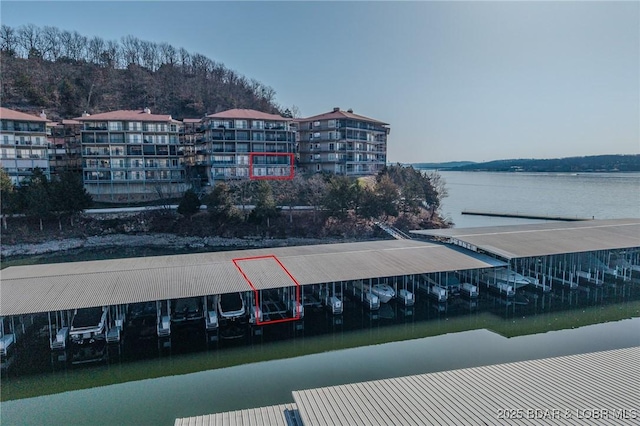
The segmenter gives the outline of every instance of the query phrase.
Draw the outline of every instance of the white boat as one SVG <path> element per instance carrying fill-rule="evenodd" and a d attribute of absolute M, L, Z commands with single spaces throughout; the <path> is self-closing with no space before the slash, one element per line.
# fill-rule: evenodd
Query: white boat
<path fill-rule="evenodd" d="M 217 302 L 219 315 L 222 321 L 236 321 L 245 316 L 246 312 L 245 304 L 241 294 L 239 293 L 227 293 L 219 296 Z"/>
<path fill-rule="evenodd" d="M 107 311 L 106 307 L 94 307 L 88 308 L 75 309 L 74 313 L 69 331 L 69 336 L 72 343 L 79 345 L 105 340 L 105 336 Z"/>
<path fill-rule="evenodd" d="M 493 283 L 498 283 L 509 284 L 517 288 L 518 288 L 530 285 L 538 285 L 538 279 L 531 277 L 526 277 L 520 274 L 505 268 L 492 269 L 494 270 L 485 271 L 482 275 L 483 280 L 490 284 Z"/>
<path fill-rule="evenodd" d="M 386 284 L 375 284 L 371 285 L 364 283 L 361 281 L 357 281 L 354 283 L 354 287 L 357 286 L 363 292 L 367 293 L 371 292 L 378 297 L 381 303 L 387 303 L 396 296 L 395 290 L 390 286 Z"/>

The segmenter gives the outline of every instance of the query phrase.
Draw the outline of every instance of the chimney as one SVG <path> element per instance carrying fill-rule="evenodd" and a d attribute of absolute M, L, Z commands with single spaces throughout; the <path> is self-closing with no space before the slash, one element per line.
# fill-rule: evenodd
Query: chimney
<path fill-rule="evenodd" d="M 90 114 L 86 112 L 88 111 L 84 111 L 82 115 L 82 117 L 89 117 L 90 115 Z"/>
<path fill-rule="evenodd" d="M 46 114 L 44 110 L 42 110 L 40 114 L 40 118 L 46 119 L 47 118 Z"/>
<path fill-rule="evenodd" d="M 144 113 L 149 114 L 151 114 L 151 110 L 147 107 L 144 108 Z"/>
<path fill-rule="evenodd" d="M 353 113 L 353 109 L 350 108 L 350 110 L 349 108 L 347 112 L 349 113 Z"/>
<path fill-rule="evenodd" d="M 340 109 L 339 107 L 334 107 L 333 110 L 333 112 L 337 112 L 341 110 Z"/>

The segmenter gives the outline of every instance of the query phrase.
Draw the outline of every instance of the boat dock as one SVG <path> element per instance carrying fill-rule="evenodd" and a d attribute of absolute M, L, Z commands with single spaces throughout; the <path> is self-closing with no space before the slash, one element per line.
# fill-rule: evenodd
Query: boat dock
<path fill-rule="evenodd" d="M 123 334 L 170 339 L 174 333 L 186 327 L 200 327 L 216 339 L 221 327 L 247 325 L 252 334 L 259 335 L 264 327 L 283 322 L 294 322 L 296 329 L 302 329 L 305 307 L 313 309 L 322 305 L 337 317 L 355 301 L 373 311 L 380 309 L 381 288 L 393 289 L 397 301 L 409 307 L 415 303 L 415 292 L 424 284 L 453 293 L 462 281 L 475 291 L 472 297 L 477 297 L 483 275 L 504 271 L 505 276 L 532 279 L 521 284 L 535 290 L 568 283 L 570 290 L 580 285 L 639 284 L 636 271 L 640 266 L 640 219 L 613 220 L 461 229 L 413 231 L 414 239 L 392 240 L 192 254 L 10 267 L 3 270 L 0 286 L 0 356 L 8 357 L 17 340 L 34 324 L 34 317 L 46 318 L 50 350 L 63 351 L 89 343 L 118 345 Z M 74 321 L 87 308 L 101 314 L 85 325 L 86 329 L 74 330 Z M 236 293 L 237 314 L 223 309 L 218 302 L 221 296 Z M 444 312 L 452 293 L 438 297 L 438 309 Z M 515 293 L 525 292 L 524 287 L 513 285 Z M 427 241 L 423 238 L 438 238 L 441 242 Z M 521 298 L 522 294 L 501 296 Z M 350 300 L 344 305 L 343 295 Z"/>
<path fill-rule="evenodd" d="M 464 210 L 460 213 L 463 215 L 471 215 L 493 217 L 513 218 L 530 219 L 536 220 L 557 221 L 585 221 L 592 220 L 595 218 L 584 218 L 564 216 L 538 215 L 533 214 L 513 213 L 489 212 L 484 212 Z"/>
<path fill-rule="evenodd" d="M 309 426 L 366 424 L 371 426 L 396 424 L 419 425 L 449 425 L 472 424 L 498 425 L 511 424 L 562 425 L 590 424 L 609 425 L 637 425 L 640 418 L 640 393 L 637 388 L 640 381 L 640 368 L 633 368 L 640 357 L 640 346 L 622 349 L 502 364 L 298 391 L 292 393 L 295 404 L 282 405 L 186 418 L 175 419 L 174 426 L 209 425 L 248 425 L 263 424 L 289 426 L 296 425 Z"/>

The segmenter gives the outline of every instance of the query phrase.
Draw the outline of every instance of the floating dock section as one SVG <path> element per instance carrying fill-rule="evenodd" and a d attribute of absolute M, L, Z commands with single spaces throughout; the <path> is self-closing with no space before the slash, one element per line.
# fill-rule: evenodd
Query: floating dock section
<path fill-rule="evenodd" d="M 321 426 L 326 425 L 390 425 L 394 424 L 441 425 L 482 424 L 487 425 L 521 424 L 552 425 L 597 424 L 602 425 L 637 425 L 640 418 L 640 393 L 638 387 L 640 372 L 637 363 L 640 358 L 640 346 L 623 349 L 464 369 L 292 392 L 295 404 L 176 419 L 174 426 L 203 425 L 253 425 L 257 424 Z M 272 415 L 266 423 L 264 415 Z"/>

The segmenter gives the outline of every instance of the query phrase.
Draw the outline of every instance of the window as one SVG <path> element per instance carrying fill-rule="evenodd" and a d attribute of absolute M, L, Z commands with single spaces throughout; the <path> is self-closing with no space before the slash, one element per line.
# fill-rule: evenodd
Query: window
<path fill-rule="evenodd" d="M 328 127 L 331 128 L 335 128 L 336 126 L 336 121 L 335 119 L 333 120 L 328 120 Z"/>

